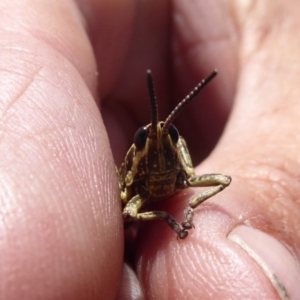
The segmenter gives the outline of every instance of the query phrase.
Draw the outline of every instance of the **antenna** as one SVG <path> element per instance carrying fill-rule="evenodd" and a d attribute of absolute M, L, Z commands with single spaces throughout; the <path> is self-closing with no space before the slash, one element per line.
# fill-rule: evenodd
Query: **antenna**
<path fill-rule="evenodd" d="M 197 94 L 218 74 L 218 71 L 215 69 L 211 74 L 200 82 L 191 92 L 191 93 L 186 96 L 173 110 L 169 115 L 165 121 L 163 126 L 163 130 L 167 130 L 170 125 L 179 114 L 186 105 L 193 99 L 194 99 Z"/>
<path fill-rule="evenodd" d="M 151 70 L 147 70 L 147 81 L 149 96 L 150 103 L 151 109 L 151 127 L 150 131 L 156 131 L 156 127 L 158 122 L 159 115 L 158 117 L 158 109 L 155 92 L 154 84 L 152 76 Z"/>

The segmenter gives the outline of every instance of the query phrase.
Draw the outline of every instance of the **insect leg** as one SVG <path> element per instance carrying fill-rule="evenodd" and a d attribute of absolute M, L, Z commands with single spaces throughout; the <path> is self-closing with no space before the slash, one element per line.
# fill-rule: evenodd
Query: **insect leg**
<path fill-rule="evenodd" d="M 165 220 L 170 227 L 177 233 L 177 238 L 183 239 L 187 237 L 188 233 L 187 230 L 180 225 L 171 215 L 165 212 L 161 211 L 153 211 L 138 213 L 139 210 L 147 199 L 142 199 L 140 195 L 136 195 L 130 200 L 124 208 L 123 211 L 123 217 L 125 221 L 135 221 L 140 220 L 144 221 L 159 220 Z"/>
<path fill-rule="evenodd" d="M 213 187 L 202 193 L 190 201 L 189 206 L 185 214 L 186 221 L 182 223 L 183 228 L 188 229 L 194 227 L 193 222 L 193 209 L 206 200 L 215 195 L 221 191 L 228 186 L 231 182 L 231 177 L 226 175 L 218 174 L 204 174 L 206 175 L 193 176 L 188 179 L 188 185 L 191 187 L 200 187 L 213 186 Z"/>

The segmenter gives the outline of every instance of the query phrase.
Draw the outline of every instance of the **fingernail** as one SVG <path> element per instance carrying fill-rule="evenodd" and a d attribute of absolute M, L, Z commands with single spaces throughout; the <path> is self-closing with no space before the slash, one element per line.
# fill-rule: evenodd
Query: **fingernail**
<path fill-rule="evenodd" d="M 129 265 L 125 263 L 123 267 L 123 271 L 121 283 L 116 297 L 115 300 L 121 299 L 124 300 L 141 299 L 145 299 L 142 289 L 141 284 L 137 277 L 136 273 L 133 270 Z"/>
<path fill-rule="evenodd" d="M 292 299 L 300 299 L 299 289 L 300 279 L 300 267 L 299 263 L 296 259 L 286 247 L 276 239 L 260 230 L 244 225 L 240 225 L 233 230 L 228 236 L 228 239 L 232 241 L 242 248 L 261 268 L 266 276 L 267 276 L 280 297 L 285 300 Z"/>

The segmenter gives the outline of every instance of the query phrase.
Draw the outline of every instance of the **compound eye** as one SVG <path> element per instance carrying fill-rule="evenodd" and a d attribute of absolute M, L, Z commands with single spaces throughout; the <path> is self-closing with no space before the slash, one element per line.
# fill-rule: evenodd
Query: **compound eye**
<path fill-rule="evenodd" d="M 140 127 L 136 132 L 134 136 L 134 143 L 137 149 L 140 150 L 144 148 L 148 134 L 147 129 L 146 127 Z"/>
<path fill-rule="evenodd" d="M 178 130 L 176 128 L 173 124 L 170 124 L 169 129 L 169 134 L 174 144 L 176 144 L 178 142 L 179 136 Z"/>

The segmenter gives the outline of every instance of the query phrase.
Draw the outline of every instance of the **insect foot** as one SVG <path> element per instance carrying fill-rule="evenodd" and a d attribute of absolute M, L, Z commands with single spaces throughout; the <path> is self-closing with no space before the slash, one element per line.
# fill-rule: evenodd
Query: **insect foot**
<path fill-rule="evenodd" d="M 218 193 L 230 184 L 231 180 L 230 176 L 219 174 L 211 174 L 197 175 L 195 174 L 192 162 L 185 140 L 180 135 L 173 122 L 186 105 L 217 75 L 217 70 L 213 71 L 208 77 L 204 79 L 178 104 L 164 121 L 159 121 L 158 109 L 153 81 L 151 71 L 147 70 L 147 78 L 149 97 L 151 108 L 151 122 L 147 125 L 140 127 L 136 132 L 133 139 L 134 142 L 129 149 L 121 166 L 117 172 L 119 179 L 120 196 L 123 208 L 123 216 L 124 222 L 141 221 L 164 220 L 177 235 L 177 239 L 185 239 L 188 235 L 188 231 L 194 227 L 193 223 L 194 209 L 204 201 Z M 163 211 L 145 211 L 145 207 L 153 207 L 160 199 L 164 199 L 181 190 L 190 187 L 211 187 L 193 199 L 185 213 L 185 221 L 180 224 L 169 214 Z"/>
<path fill-rule="evenodd" d="M 182 223 L 182 227 L 187 230 L 194 228 L 195 228 L 194 223 L 193 225 L 193 220 L 194 212 L 192 208 L 190 206 L 185 212 L 185 217 L 186 221 Z"/>
<path fill-rule="evenodd" d="M 205 191 L 191 200 L 188 208 L 185 212 L 185 217 L 186 221 L 182 223 L 182 227 L 187 230 L 195 227 L 193 223 L 194 212 L 194 208 L 195 208 L 203 202 L 213 196 L 220 192 L 225 188 L 231 183 L 231 177 L 227 175 L 217 174 L 207 174 L 199 176 L 193 176 L 188 179 L 189 186 L 194 187 L 198 187 L 213 186 L 213 187 Z"/>
<path fill-rule="evenodd" d="M 177 239 L 184 239 L 188 236 L 188 232 L 185 228 L 181 227 L 179 223 L 177 223 L 175 219 L 169 215 L 168 219 L 167 217 L 167 222 L 170 227 L 177 233 Z"/>

